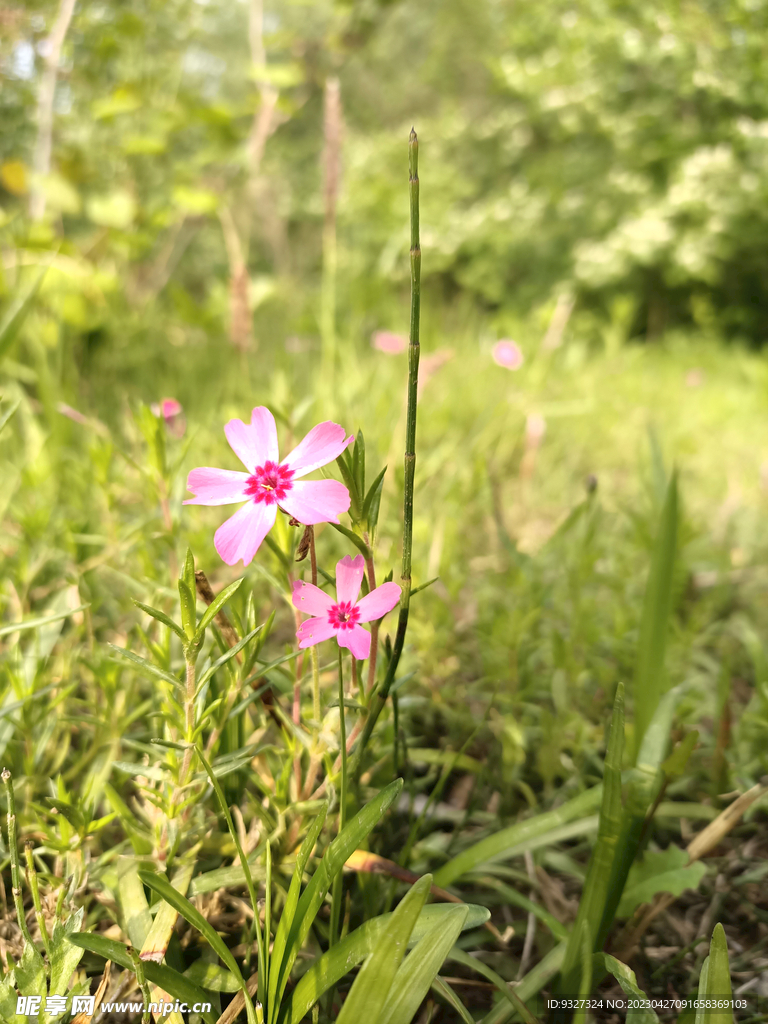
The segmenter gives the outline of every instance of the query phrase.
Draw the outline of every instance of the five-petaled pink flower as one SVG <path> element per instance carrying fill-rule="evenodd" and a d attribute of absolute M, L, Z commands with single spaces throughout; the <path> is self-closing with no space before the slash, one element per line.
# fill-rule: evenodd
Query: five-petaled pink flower
<path fill-rule="evenodd" d="M 250 425 L 238 419 L 231 419 L 224 428 L 228 442 L 247 469 L 247 473 L 206 467 L 191 470 L 186 486 L 195 496 L 183 504 L 224 505 L 243 501 L 247 502 L 216 531 L 214 544 L 223 561 L 232 566 L 241 558 L 245 566 L 250 563 L 264 538 L 274 524 L 278 507 L 304 525 L 338 521 L 338 517 L 349 509 L 350 496 L 346 487 L 336 480 L 300 481 L 301 477 L 336 459 L 353 440 L 338 424 L 326 421 L 314 427 L 285 459 L 279 460 L 275 419 L 266 407 L 253 408 Z"/>
<path fill-rule="evenodd" d="M 302 623 L 297 633 L 300 648 L 306 648 L 335 636 L 340 647 L 348 648 L 356 660 L 368 659 L 372 636 L 359 623 L 379 620 L 398 603 L 402 589 L 392 581 L 384 583 L 358 601 L 365 565 L 363 555 L 357 555 L 354 559 L 347 555 L 336 564 L 336 601 L 314 585 L 300 581 L 293 583 L 292 601 L 295 607 L 313 617 Z"/>

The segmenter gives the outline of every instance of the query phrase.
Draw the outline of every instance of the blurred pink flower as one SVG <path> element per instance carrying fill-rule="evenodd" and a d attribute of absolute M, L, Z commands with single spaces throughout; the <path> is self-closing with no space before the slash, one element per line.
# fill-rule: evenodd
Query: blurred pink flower
<path fill-rule="evenodd" d="M 545 436 L 547 424 L 545 418 L 537 413 L 532 413 L 527 416 L 526 423 L 526 447 L 537 448 Z"/>
<path fill-rule="evenodd" d="M 510 370 L 517 370 L 523 365 L 524 359 L 522 351 L 515 341 L 504 339 L 497 342 L 492 349 L 492 358 L 497 365 Z"/>
<path fill-rule="evenodd" d="M 347 648 L 358 661 L 369 657 L 372 636 L 359 623 L 379 620 L 398 604 L 402 588 L 393 582 L 386 582 L 358 601 L 358 597 L 365 567 L 364 557 L 360 554 L 353 559 L 348 554 L 338 562 L 336 568 L 336 601 L 313 584 L 298 581 L 293 584 L 292 601 L 296 608 L 312 616 L 303 622 L 297 633 L 300 648 L 304 649 L 335 636 L 340 647 Z"/>
<path fill-rule="evenodd" d="M 159 404 L 155 403 L 151 405 L 151 410 L 155 416 L 162 416 L 169 432 L 173 436 L 179 438 L 183 436 L 186 430 L 186 421 L 183 412 L 183 408 L 180 402 L 174 398 L 163 398 Z"/>
<path fill-rule="evenodd" d="M 278 507 L 305 526 L 334 521 L 350 507 L 350 496 L 346 487 L 336 480 L 298 481 L 301 477 L 336 459 L 353 440 L 340 425 L 326 421 L 314 427 L 291 453 L 281 462 L 279 458 L 275 419 L 266 407 L 253 408 L 250 425 L 238 419 L 231 419 L 224 428 L 228 442 L 247 469 L 247 473 L 206 467 L 191 470 L 186 487 L 195 495 L 183 504 L 224 505 L 243 501 L 247 502 L 217 530 L 214 539 L 216 549 L 223 561 L 232 566 L 242 558 L 245 567 L 250 563 L 264 538 L 274 524 Z"/>
<path fill-rule="evenodd" d="M 391 355 L 399 354 L 406 350 L 409 343 L 407 338 L 401 335 L 386 331 L 377 331 L 372 335 L 371 342 L 372 347 L 384 353 Z"/>

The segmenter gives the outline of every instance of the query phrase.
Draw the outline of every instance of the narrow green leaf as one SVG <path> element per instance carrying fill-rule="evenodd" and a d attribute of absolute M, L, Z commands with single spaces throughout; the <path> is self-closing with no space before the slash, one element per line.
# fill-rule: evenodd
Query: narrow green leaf
<path fill-rule="evenodd" d="M 152 920 L 143 885 L 138 874 L 138 861 L 132 856 L 119 856 L 117 864 L 118 888 L 119 902 L 123 917 L 124 930 L 135 948 L 141 950 L 152 927 Z"/>
<path fill-rule="evenodd" d="M 699 999 L 715 1001 L 732 999 L 732 990 L 726 937 L 722 924 L 718 923 L 714 929 L 711 940 L 709 954 L 701 973 L 698 993 Z M 728 1008 L 697 1009 L 696 1024 L 733 1024 L 733 1010 Z"/>
<path fill-rule="evenodd" d="M 353 543 L 364 556 L 367 560 L 372 556 L 369 548 L 361 538 L 351 530 L 339 523 L 331 522 L 330 524 L 333 528 L 346 537 L 349 541 Z"/>
<path fill-rule="evenodd" d="M 293 965 L 293 959 L 284 971 L 288 939 L 299 901 L 302 880 L 305 868 L 318 839 L 326 818 L 327 805 L 313 821 L 297 856 L 291 882 L 275 937 L 270 960 L 270 971 L 268 993 L 268 1012 L 270 1024 L 276 1020 L 279 1006 L 278 987 Z M 280 999 L 284 990 L 283 984 L 280 990 Z"/>
<path fill-rule="evenodd" d="M 21 399 L 18 399 L 9 406 L 7 410 L 0 414 L 0 434 L 18 409 L 21 403 Z"/>
<path fill-rule="evenodd" d="M 23 631 L 45 626 L 51 623 L 65 619 L 74 614 L 90 607 L 90 604 L 84 604 L 79 607 L 50 615 L 26 620 L 21 622 L 8 624 L 0 627 L 0 637 L 12 634 L 18 631 Z"/>
<path fill-rule="evenodd" d="M 243 583 L 245 578 L 241 577 L 223 590 L 215 597 L 213 602 L 208 606 L 197 625 L 196 640 L 201 640 L 204 631 L 223 607 L 237 591 Z"/>
<path fill-rule="evenodd" d="M 566 947 L 564 942 L 549 951 L 525 976 L 520 983 L 516 985 L 516 993 L 522 1001 L 526 1002 L 534 997 L 554 976 L 559 971 L 563 961 Z M 505 1024 L 511 1018 L 515 1011 L 509 1003 L 501 1000 L 482 1020 L 479 1024 Z"/>
<path fill-rule="evenodd" d="M 413 589 L 410 594 L 411 598 L 416 594 L 428 588 L 438 580 L 440 576 L 435 577 Z"/>
<path fill-rule="evenodd" d="M 259 632 L 263 627 L 259 625 L 229 649 L 214 663 L 204 672 L 198 681 L 197 686 L 198 693 L 208 680 L 224 665 L 237 655 Z"/>
<path fill-rule="evenodd" d="M 238 992 L 240 987 L 238 982 L 231 973 L 217 964 L 198 959 L 191 964 L 184 972 L 183 976 L 193 983 L 211 991 L 230 993 Z"/>
<path fill-rule="evenodd" d="M 246 1001 L 246 1008 L 250 1024 L 255 1024 L 256 1017 L 251 998 L 237 963 L 229 949 L 215 930 L 199 911 L 162 876 L 145 867 L 139 867 L 139 875 L 143 882 L 151 888 L 189 923 L 201 933 L 237 980 Z"/>
<path fill-rule="evenodd" d="M 467 915 L 467 908 L 457 905 L 450 910 L 443 920 L 421 939 L 399 968 L 379 1020 L 379 1024 L 410 1024 L 462 929 Z"/>
<path fill-rule="evenodd" d="M 575 921 L 570 934 L 561 975 L 561 993 L 571 994 L 576 991 L 582 954 L 581 950 L 582 930 L 586 923 L 590 935 L 598 936 L 605 909 L 612 866 L 621 829 L 622 811 L 622 777 L 621 772 L 624 743 L 624 685 L 619 683 L 616 692 L 604 769 L 603 790 L 597 838 L 592 854 Z"/>
<path fill-rule="evenodd" d="M 537 1019 L 520 998 L 514 988 L 509 984 L 491 968 L 477 957 L 472 957 L 456 945 L 447 955 L 447 959 L 460 963 L 464 966 L 480 974 L 496 986 L 499 992 L 508 1000 L 515 1010 L 527 1024 L 538 1024 Z"/>
<path fill-rule="evenodd" d="M 387 466 L 385 466 L 376 477 L 371 486 L 364 500 L 362 512 L 362 519 L 367 525 L 369 535 L 372 535 L 376 529 L 379 515 L 380 505 L 384 482 Z"/>
<path fill-rule="evenodd" d="M 337 1024 L 358 1024 L 363 1019 L 369 1024 L 378 1024 L 384 1014 L 385 1007 L 396 994 L 390 992 L 397 973 L 406 951 L 409 938 L 420 912 L 429 893 L 432 880 L 431 875 L 425 875 L 415 883 L 393 913 L 373 951 L 359 972 L 337 1018 Z"/>
<path fill-rule="evenodd" d="M 443 979 L 438 976 L 434 980 L 432 986 L 433 990 L 445 1000 L 459 1015 L 466 1024 L 476 1024 L 474 1018 L 451 988 Z"/>
<path fill-rule="evenodd" d="M 678 498 L 677 475 L 674 471 L 668 483 L 659 523 L 645 594 L 641 621 L 634 681 L 635 715 L 635 752 L 639 753 L 645 732 L 652 720 L 663 691 L 664 681 L 664 663 L 669 623 L 672 607 L 672 590 L 677 544 L 678 518 Z"/>
<path fill-rule="evenodd" d="M 4 356 L 15 339 L 29 312 L 38 292 L 43 279 L 48 269 L 47 265 L 40 269 L 36 277 L 26 290 L 13 301 L 6 312 L 0 325 L 0 359 Z"/>
<path fill-rule="evenodd" d="M 338 456 L 336 460 L 342 475 L 343 480 L 349 491 L 350 495 L 350 516 L 354 522 L 359 522 L 361 517 L 361 496 L 358 491 L 352 464 L 347 451 Z"/>
<path fill-rule="evenodd" d="M 110 643 L 107 646 L 109 647 L 122 658 L 126 659 L 136 666 L 145 674 L 152 677 L 159 678 L 176 686 L 178 686 L 180 682 L 178 678 L 154 665 L 143 658 L 126 649 L 118 647 Z"/>
<path fill-rule="evenodd" d="M 194 557 L 190 548 L 187 548 L 184 564 L 181 577 L 184 581 L 191 594 L 194 596 L 196 592 L 195 566 Z M 158 422 L 158 427 L 161 425 Z"/>
<path fill-rule="evenodd" d="M 358 495 L 363 496 L 365 493 L 365 458 L 366 454 L 364 437 L 361 429 L 359 429 L 356 438 L 354 446 L 354 460 L 353 464 L 355 481 Z"/>
<path fill-rule="evenodd" d="M 658 1018 L 652 1007 L 643 1005 L 649 1003 L 646 994 L 639 988 L 635 974 L 629 967 L 612 956 L 602 953 L 597 953 L 594 957 L 594 962 L 612 975 L 618 982 L 625 995 L 629 997 L 633 1004 L 628 1007 L 626 1019 L 627 1024 L 658 1024 Z"/>
<path fill-rule="evenodd" d="M 141 609 L 147 614 L 156 619 L 165 625 L 178 635 L 185 643 L 187 638 L 182 628 L 165 613 L 158 609 L 154 608 L 134 599 L 134 604 Z"/>
<path fill-rule="evenodd" d="M 599 805 L 602 797 L 602 785 L 588 790 L 555 809 L 517 823 L 469 847 L 440 868 L 435 874 L 435 884 L 445 889 L 468 871 L 476 870 L 480 865 L 510 856 L 510 851 L 527 841 L 542 835 L 559 826 L 566 824 L 591 812 Z"/>
<path fill-rule="evenodd" d="M 196 611 L 195 592 L 190 590 L 184 579 L 178 579 L 178 586 L 180 601 L 180 609 L 183 629 L 187 639 L 191 640 L 195 637 L 196 629 Z"/>

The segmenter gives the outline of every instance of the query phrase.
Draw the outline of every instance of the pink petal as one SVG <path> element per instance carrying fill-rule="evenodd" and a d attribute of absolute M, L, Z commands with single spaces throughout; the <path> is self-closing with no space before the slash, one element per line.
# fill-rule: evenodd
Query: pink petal
<path fill-rule="evenodd" d="M 279 458 L 275 420 L 270 411 L 265 407 L 257 407 L 252 410 L 251 424 L 247 424 L 238 419 L 232 419 L 225 426 L 225 434 L 230 445 L 238 457 L 251 473 L 267 461 L 279 462 Z"/>
<path fill-rule="evenodd" d="M 344 647 L 350 650 L 355 659 L 360 660 L 364 660 L 368 658 L 370 652 L 371 640 L 371 634 L 360 625 L 356 625 L 351 629 L 339 630 L 337 634 L 337 639 L 340 647 Z"/>
<path fill-rule="evenodd" d="M 328 639 L 337 634 L 337 629 L 328 620 L 324 620 L 320 618 L 311 618 L 303 622 L 296 634 L 299 641 L 299 648 L 304 649 Z"/>
<path fill-rule="evenodd" d="M 339 603 L 345 602 L 356 603 L 365 569 L 365 561 L 362 554 L 358 554 L 354 559 L 347 555 L 338 562 L 336 568 L 336 581 L 337 599 Z"/>
<path fill-rule="evenodd" d="M 214 538 L 214 545 L 221 558 L 229 565 L 233 565 L 241 558 L 245 567 L 250 563 L 264 538 L 275 522 L 277 506 L 250 501 L 243 506 L 216 531 Z"/>
<path fill-rule="evenodd" d="M 194 493 L 194 497 L 186 500 L 182 504 L 217 505 L 224 505 L 246 500 L 245 487 L 249 477 L 247 473 L 204 467 L 192 470 L 189 474 L 186 488 Z"/>
<path fill-rule="evenodd" d="M 359 622 L 366 622 L 378 620 L 394 608 L 400 599 L 401 589 L 399 585 L 393 582 L 387 582 L 381 585 L 357 602 L 357 606 L 360 613 Z"/>
<path fill-rule="evenodd" d="M 300 477 L 336 459 L 347 446 L 353 442 L 354 437 L 347 438 L 342 427 L 330 421 L 325 421 L 312 429 L 292 452 L 281 463 L 293 470 L 296 476 Z"/>
<path fill-rule="evenodd" d="M 406 337 L 387 331 L 377 331 L 372 335 L 371 342 L 372 347 L 387 354 L 394 355 L 401 353 L 407 348 L 409 343 Z"/>
<path fill-rule="evenodd" d="M 327 614 L 334 603 L 331 597 L 314 585 L 303 581 L 297 581 L 293 583 L 292 594 L 292 600 L 295 607 L 304 613 L 314 616 L 321 616 Z"/>
<path fill-rule="evenodd" d="M 341 482 L 333 480 L 323 480 L 319 481 L 296 481 L 279 504 L 287 513 L 304 525 L 312 525 L 325 522 L 336 522 L 341 514 L 348 511 L 350 503 L 349 491 Z"/>
<path fill-rule="evenodd" d="M 519 369 L 522 365 L 524 361 L 523 353 L 517 343 L 508 339 L 503 339 L 495 344 L 492 351 L 492 357 L 495 363 L 502 367 L 513 371 Z"/>

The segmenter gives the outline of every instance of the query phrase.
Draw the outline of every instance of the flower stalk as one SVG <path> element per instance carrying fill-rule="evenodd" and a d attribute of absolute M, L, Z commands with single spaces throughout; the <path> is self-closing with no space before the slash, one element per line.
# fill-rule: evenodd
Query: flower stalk
<path fill-rule="evenodd" d="M 25 846 L 25 856 L 27 868 L 27 878 L 32 893 L 35 915 L 43 944 L 50 961 L 51 951 L 50 940 L 44 917 L 40 895 L 38 878 L 33 857 L 33 846 L 31 841 L 26 841 Z"/>
<path fill-rule="evenodd" d="M 360 743 L 355 755 L 354 774 L 358 776 L 362 763 L 362 757 L 377 720 L 386 703 L 401 657 L 408 625 L 411 585 L 414 483 L 416 458 L 416 431 L 420 345 L 421 254 L 419 228 L 418 138 L 413 128 L 409 140 L 410 255 L 411 275 L 411 295 L 406 429 L 406 443 L 404 461 L 404 491 L 403 546 L 401 581 L 402 589 L 397 628 L 392 654 L 383 683 L 373 698 Z"/>
<path fill-rule="evenodd" d="M 9 769 L 4 768 L 0 777 L 5 787 L 8 807 L 7 820 L 9 848 L 9 853 L 11 864 L 12 891 L 19 927 L 26 942 L 35 947 L 27 925 L 22 896 L 21 881 L 21 869 L 17 841 L 17 823 L 14 792 L 12 782 L 12 775 Z"/>

